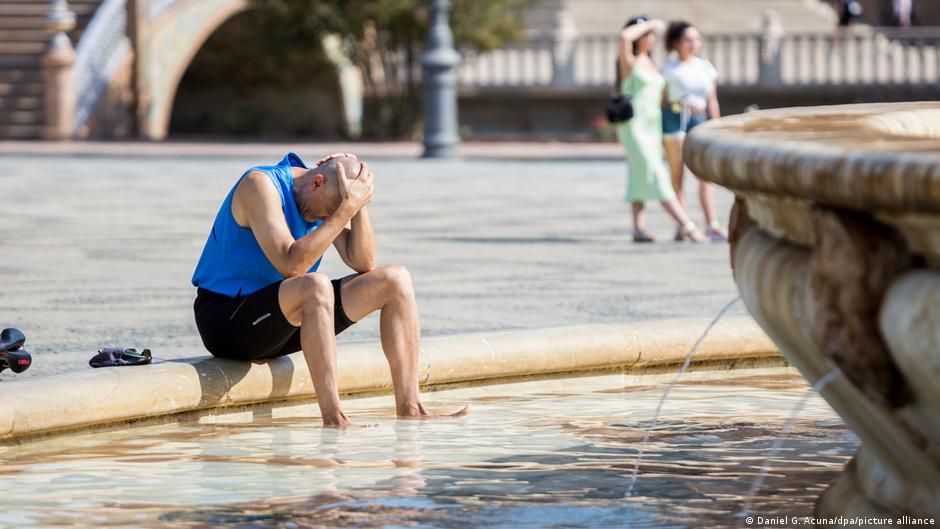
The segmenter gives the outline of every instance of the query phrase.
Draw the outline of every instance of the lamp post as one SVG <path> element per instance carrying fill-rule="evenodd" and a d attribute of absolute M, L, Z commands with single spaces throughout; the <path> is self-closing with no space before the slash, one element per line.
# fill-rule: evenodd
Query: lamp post
<path fill-rule="evenodd" d="M 449 14 L 450 0 L 431 0 L 432 17 L 429 29 L 427 48 L 422 58 L 424 94 L 424 158 L 448 157 L 453 155 L 454 149 L 459 142 L 457 114 L 457 104 L 456 67 L 460 61 L 460 56 L 453 46 L 453 38 L 449 23 Z"/>

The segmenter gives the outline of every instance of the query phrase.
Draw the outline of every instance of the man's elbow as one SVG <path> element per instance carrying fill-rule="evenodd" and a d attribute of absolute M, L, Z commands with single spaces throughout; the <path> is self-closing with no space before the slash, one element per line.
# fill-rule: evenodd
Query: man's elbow
<path fill-rule="evenodd" d="M 295 277 L 298 277 L 306 273 L 306 270 L 299 267 L 286 267 L 288 268 L 278 269 L 278 272 L 286 279 L 291 279 Z"/>
<path fill-rule="evenodd" d="M 287 261 L 276 267 L 277 271 L 286 279 L 297 277 L 307 273 L 309 267 L 304 267 L 304 263 Z"/>
<path fill-rule="evenodd" d="M 376 264 L 374 256 L 372 257 L 360 258 L 355 260 L 351 267 L 356 272 L 361 274 L 373 271 L 376 267 Z"/>
<path fill-rule="evenodd" d="M 359 264 L 359 265 L 353 268 L 355 272 L 362 274 L 373 271 L 375 269 L 376 265 L 374 261 L 367 261 L 369 262 Z"/>
<path fill-rule="evenodd" d="M 295 249 L 296 248 L 293 243 L 279 260 L 279 262 L 273 263 L 277 271 L 286 279 L 297 277 L 306 274 L 309 268 L 299 257 Z"/>

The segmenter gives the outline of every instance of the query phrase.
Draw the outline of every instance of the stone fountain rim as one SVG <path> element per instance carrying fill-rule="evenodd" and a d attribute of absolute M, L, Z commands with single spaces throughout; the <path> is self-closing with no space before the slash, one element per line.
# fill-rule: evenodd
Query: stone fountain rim
<path fill-rule="evenodd" d="M 830 206 L 890 212 L 940 213 L 940 102 L 916 102 L 810 107 L 757 111 L 706 123 L 688 136 L 684 153 L 688 166 L 699 177 L 739 192 L 756 192 L 805 200 Z"/>
<path fill-rule="evenodd" d="M 111 367 L 3 382 L 0 386 L 0 449 L 46 437 L 75 434 L 156 421 L 168 421 L 196 413 L 212 413 L 231 408 L 316 397 L 302 353 L 298 353 L 253 363 L 203 356 L 171 360 L 138 367 Z M 710 320 L 692 319 L 669 319 L 537 329 L 496 331 L 426 338 L 422 343 L 420 374 L 422 386 L 473 385 L 602 372 L 642 372 L 664 366 L 679 366 Z M 779 351 L 751 318 L 729 318 L 713 328 L 692 359 L 693 364 L 732 367 L 754 361 L 779 361 Z M 387 363 L 379 342 L 346 343 L 339 347 L 338 381 L 343 395 L 385 393 L 392 389 Z"/>

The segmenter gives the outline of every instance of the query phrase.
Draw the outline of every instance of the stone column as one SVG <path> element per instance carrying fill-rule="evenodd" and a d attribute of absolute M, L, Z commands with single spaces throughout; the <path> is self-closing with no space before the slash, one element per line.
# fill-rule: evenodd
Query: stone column
<path fill-rule="evenodd" d="M 784 30 L 775 11 L 768 11 L 763 14 L 762 25 L 762 36 L 760 44 L 759 85 L 764 86 L 776 86 L 782 83 L 781 71 L 781 49 Z"/>
<path fill-rule="evenodd" d="M 338 75 L 342 102 L 342 108 L 344 116 L 345 130 L 349 137 L 354 139 L 361 136 L 364 94 L 364 85 L 361 72 L 355 65 L 344 49 L 341 37 L 335 34 L 330 34 L 323 37 L 321 41 L 326 57 L 334 66 Z"/>
<path fill-rule="evenodd" d="M 133 94 L 132 109 L 132 128 L 131 135 L 140 138 L 146 128 L 150 96 L 149 89 L 149 55 L 148 45 L 150 38 L 149 18 L 150 0 L 128 0 L 126 5 L 127 15 L 127 32 L 133 52 L 133 62 L 131 78 L 131 89 Z"/>
<path fill-rule="evenodd" d="M 431 0 L 432 19 L 429 31 L 427 49 L 422 57 L 424 94 L 424 157 L 450 157 L 459 141 L 457 111 L 457 84 L 456 67 L 460 61 L 460 56 L 453 46 L 453 38 L 449 23 L 449 14 L 450 0 Z"/>
<path fill-rule="evenodd" d="M 70 10 L 66 0 L 54 0 L 50 11 L 46 17 L 47 29 L 54 34 L 48 49 L 42 59 L 44 85 L 45 123 L 42 135 L 44 139 L 55 140 L 65 140 L 70 139 L 74 136 L 75 105 L 76 98 L 72 68 L 75 62 L 75 51 L 69 38 L 66 33 L 75 27 L 75 14 Z"/>
<path fill-rule="evenodd" d="M 552 37 L 553 41 L 552 53 L 553 61 L 553 73 L 552 82 L 553 86 L 568 87 L 575 85 L 574 56 L 578 34 L 572 14 L 563 8 L 556 15 L 556 26 Z"/>

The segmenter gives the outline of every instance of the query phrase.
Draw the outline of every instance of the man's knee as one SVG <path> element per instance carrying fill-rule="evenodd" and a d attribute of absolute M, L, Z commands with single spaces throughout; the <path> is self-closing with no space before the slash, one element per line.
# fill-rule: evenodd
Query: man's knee
<path fill-rule="evenodd" d="M 332 307 L 333 303 L 333 290 L 332 285 L 329 279 L 325 274 L 315 272 L 306 274 L 302 278 L 303 298 L 305 307 L 311 306 L 318 307 Z"/>
<path fill-rule="evenodd" d="M 392 265 L 383 267 L 379 269 L 390 290 L 396 295 L 413 296 L 414 292 L 412 280 L 410 273 L 404 266 L 398 265 Z"/>

